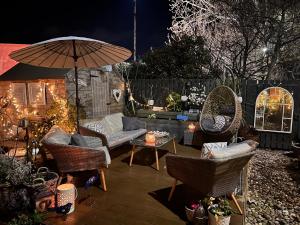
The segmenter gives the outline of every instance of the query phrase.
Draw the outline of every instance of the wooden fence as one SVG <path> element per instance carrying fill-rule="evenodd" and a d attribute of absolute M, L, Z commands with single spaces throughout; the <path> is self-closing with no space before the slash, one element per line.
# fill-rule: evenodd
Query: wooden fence
<path fill-rule="evenodd" d="M 284 88 L 293 94 L 294 102 L 293 127 L 292 133 L 269 132 L 261 131 L 259 132 L 260 138 L 260 147 L 275 149 L 281 149 L 290 150 L 292 140 L 300 140 L 300 118 L 299 120 L 300 112 L 300 80 L 291 80 L 279 82 L 269 81 L 242 80 L 240 87 L 241 95 L 243 98 L 243 116 L 247 123 L 254 126 L 255 107 L 256 99 L 260 92 L 269 87 L 278 86 Z M 152 97 L 156 106 L 166 106 L 166 98 L 172 91 L 181 94 L 190 94 L 186 84 L 190 82 L 190 87 L 198 87 L 204 86 L 207 95 L 213 88 L 219 84 L 216 80 L 205 80 L 195 79 L 191 80 L 175 79 L 163 79 L 159 80 L 155 79 L 140 79 L 131 81 L 131 87 L 135 99 L 143 104 Z M 151 86 L 152 88 L 152 94 L 151 91 Z"/>

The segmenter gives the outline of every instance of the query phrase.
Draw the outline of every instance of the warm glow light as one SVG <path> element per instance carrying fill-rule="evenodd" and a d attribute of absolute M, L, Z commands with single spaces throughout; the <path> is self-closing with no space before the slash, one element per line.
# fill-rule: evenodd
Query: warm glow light
<path fill-rule="evenodd" d="M 191 123 L 188 125 L 188 129 L 190 132 L 194 132 L 196 127 L 194 124 L 195 123 Z"/>
<path fill-rule="evenodd" d="M 73 212 L 75 209 L 75 200 L 77 197 L 77 192 L 76 187 L 72 184 L 70 184 L 66 183 L 68 184 L 63 184 L 58 186 L 57 189 L 57 206 L 60 207 L 60 206 L 64 206 L 69 203 L 73 204 L 72 205 L 70 210 L 68 213 L 68 214 Z"/>
<path fill-rule="evenodd" d="M 154 144 L 156 140 L 154 133 L 150 132 L 147 132 L 149 133 L 146 133 L 145 139 L 146 143 L 150 144 Z"/>

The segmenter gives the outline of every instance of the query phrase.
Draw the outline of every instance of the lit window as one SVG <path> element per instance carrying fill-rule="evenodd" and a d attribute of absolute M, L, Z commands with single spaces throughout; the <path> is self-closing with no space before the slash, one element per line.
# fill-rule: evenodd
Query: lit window
<path fill-rule="evenodd" d="M 293 96 L 286 90 L 282 88 L 278 87 L 272 87 L 264 90 L 259 94 L 256 100 L 255 117 L 254 125 L 257 130 L 277 132 L 292 133 L 292 128 L 293 117 L 294 103 Z"/>

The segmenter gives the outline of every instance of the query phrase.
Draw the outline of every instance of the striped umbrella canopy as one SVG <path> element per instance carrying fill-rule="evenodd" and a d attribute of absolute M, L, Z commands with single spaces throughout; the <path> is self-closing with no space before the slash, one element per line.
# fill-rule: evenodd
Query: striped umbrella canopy
<path fill-rule="evenodd" d="M 96 68 L 107 65 L 111 65 L 125 61 L 131 56 L 131 51 L 125 48 L 114 45 L 101 41 L 93 39 L 82 37 L 69 36 L 65 37 L 56 38 L 36 43 L 29 46 L 13 52 L 10 55 L 11 58 L 19 62 L 36 66 L 52 68 L 74 68 L 75 70 L 76 97 L 77 115 L 77 131 L 79 124 L 79 108 L 78 85 L 78 75 L 77 68 Z"/>

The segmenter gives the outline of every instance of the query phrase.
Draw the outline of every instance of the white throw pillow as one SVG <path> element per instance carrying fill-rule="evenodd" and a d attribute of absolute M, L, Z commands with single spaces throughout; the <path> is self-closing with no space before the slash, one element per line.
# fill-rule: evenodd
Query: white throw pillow
<path fill-rule="evenodd" d="M 236 157 L 236 156 L 245 154 L 252 151 L 253 150 L 252 146 L 251 146 L 247 143 L 236 143 L 238 144 L 233 144 L 228 146 L 228 147 L 223 150 L 225 151 L 211 151 L 210 159 L 217 159 L 232 158 Z"/>
<path fill-rule="evenodd" d="M 217 151 L 222 151 L 227 148 L 227 142 L 217 142 L 213 143 L 204 143 L 202 149 L 201 154 L 201 158 L 211 158 L 211 156 L 212 152 Z"/>

